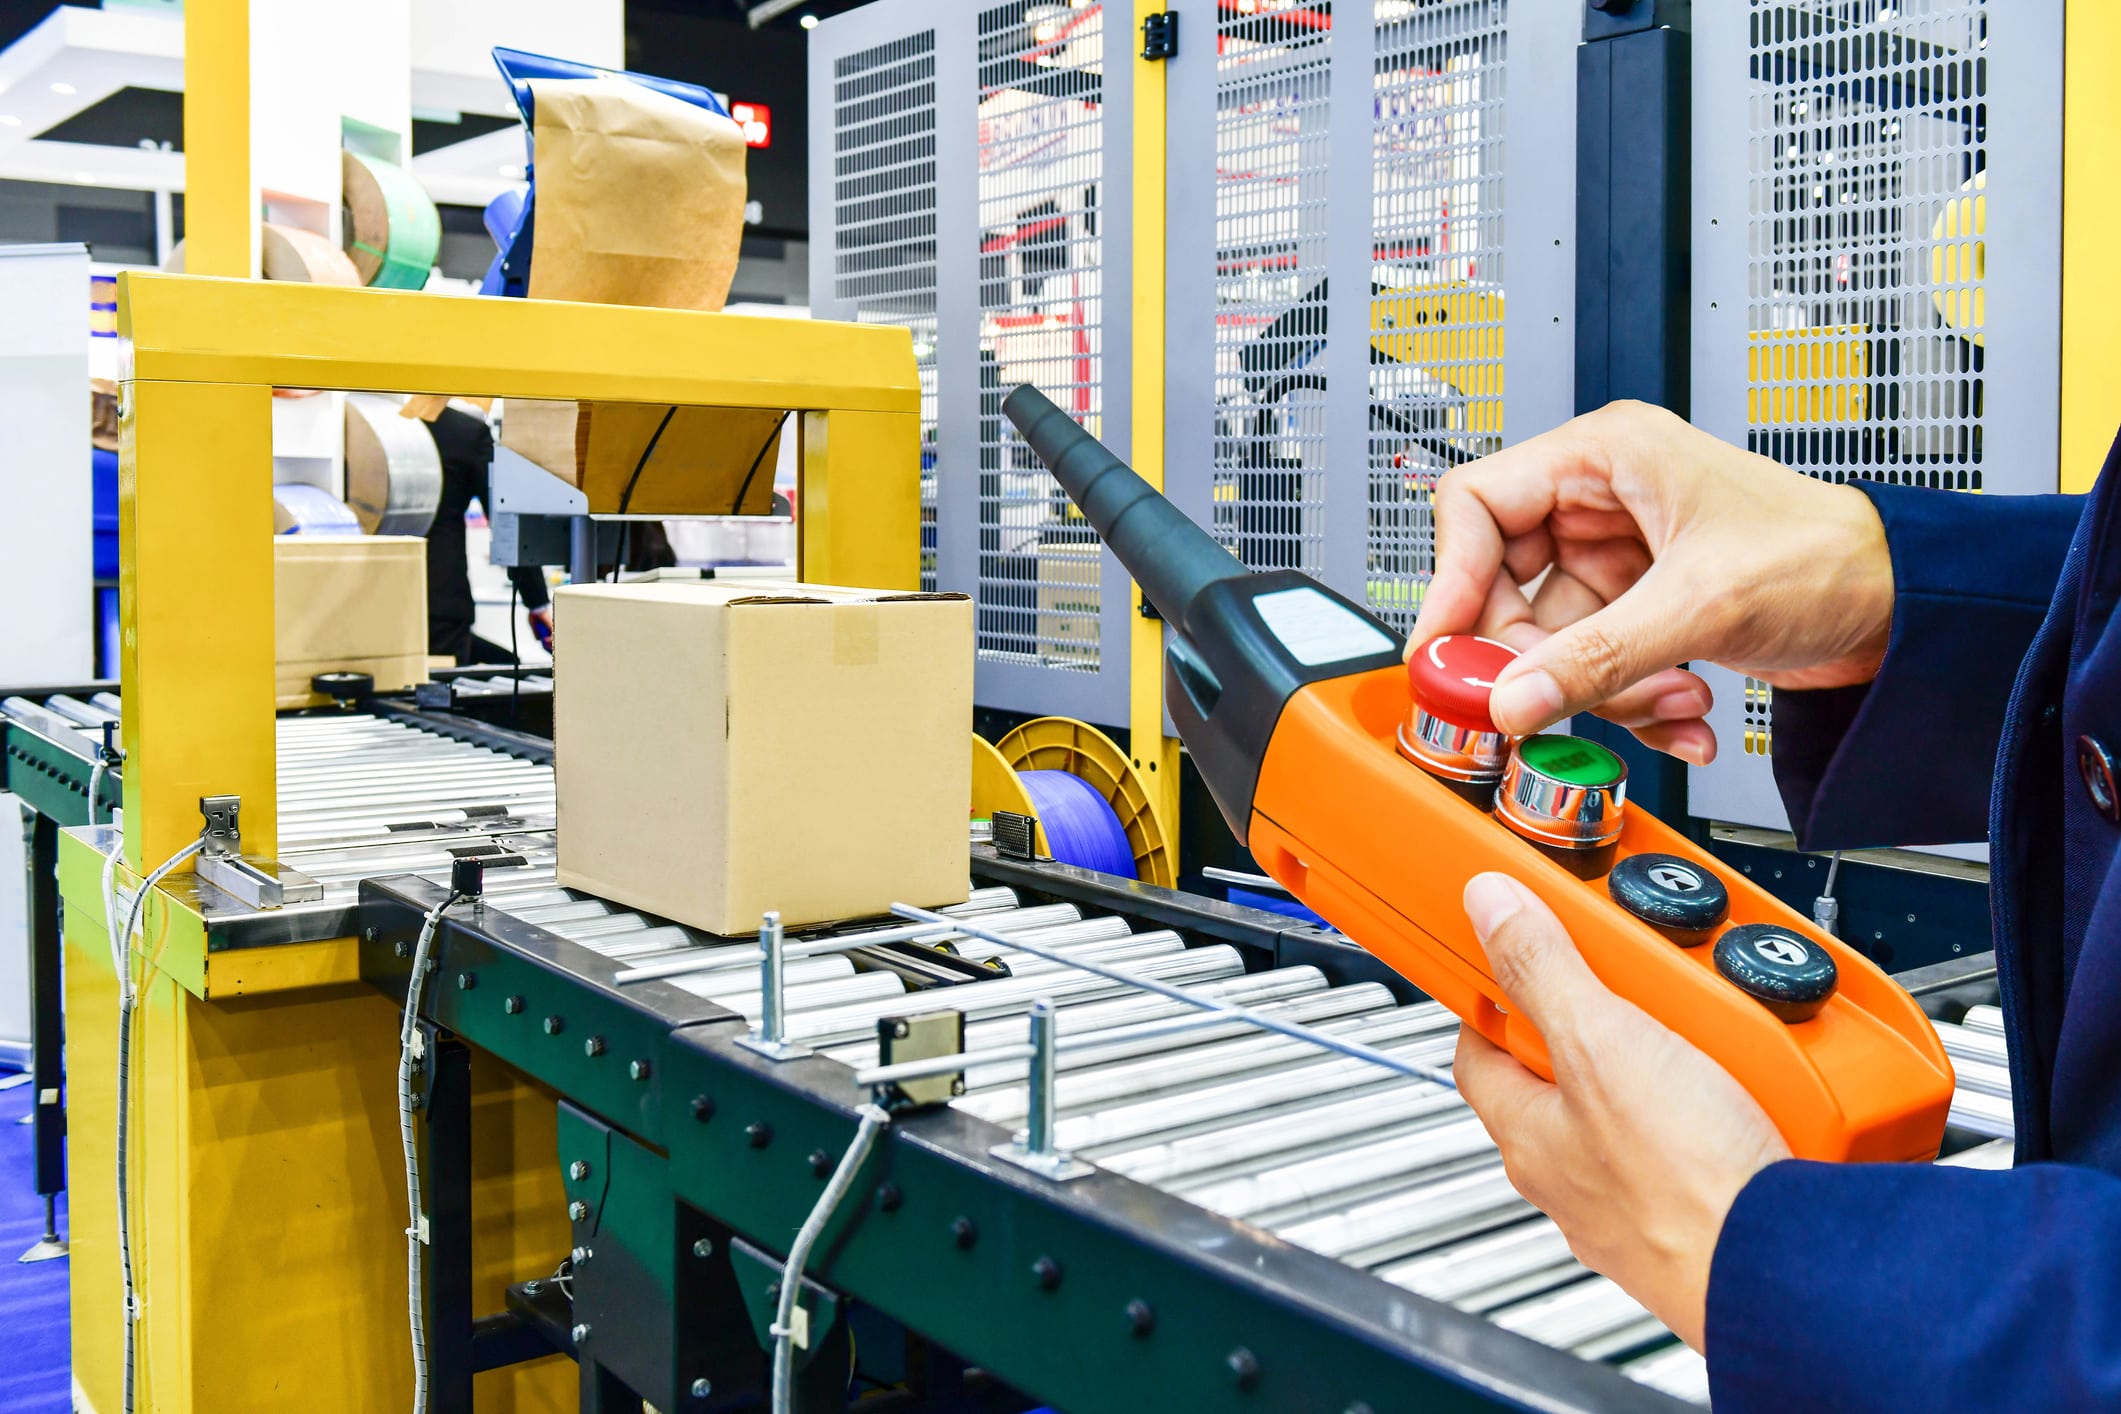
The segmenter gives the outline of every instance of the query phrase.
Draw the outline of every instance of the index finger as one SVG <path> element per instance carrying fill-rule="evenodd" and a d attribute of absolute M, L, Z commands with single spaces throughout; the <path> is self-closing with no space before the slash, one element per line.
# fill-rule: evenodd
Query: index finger
<path fill-rule="evenodd" d="M 1507 542 L 1540 527 L 1557 508 L 1560 484 L 1585 461 L 1583 437 L 1564 426 L 1454 470 L 1440 479 L 1433 502 L 1436 548 L 1435 567 L 1411 636 L 1415 644 L 1442 634 L 1469 631 L 1477 625 L 1495 579 L 1503 569 Z"/>

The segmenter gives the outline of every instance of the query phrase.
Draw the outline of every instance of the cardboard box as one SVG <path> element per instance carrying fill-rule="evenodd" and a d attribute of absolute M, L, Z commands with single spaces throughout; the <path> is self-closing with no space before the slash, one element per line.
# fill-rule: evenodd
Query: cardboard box
<path fill-rule="evenodd" d="M 721 935 L 755 934 L 767 909 L 791 927 L 883 914 L 895 900 L 933 907 L 967 898 L 973 653 L 973 606 L 963 595 L 922 595 L 749 579 L 570 586 L 555 594 L 558 655 L 555 708 L 559 883 Z"/>
<path fill-rule="evenodd" d="M 418 536 L 286 536 L 275 537 L 275 629 L 277 706 L 282 709 L 322 705 L 327 699 L 310 691 L 311 676 L 322 671 L 346 671 L 371 673 L 378 691 L 396 691 L 427 680 L 426 545 Z"/>

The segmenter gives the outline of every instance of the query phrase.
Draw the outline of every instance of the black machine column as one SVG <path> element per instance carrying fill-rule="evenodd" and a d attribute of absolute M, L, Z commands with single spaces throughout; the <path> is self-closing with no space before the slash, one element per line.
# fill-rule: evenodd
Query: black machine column
<path fill-rule="evenodd" d="M 1642 400 L 1690 417 L 1691 0 L 1587 0 L 1583 43 L 1578 52 L 1576 349 L 1575 408 L 1580 415 L 1618 399 Z M 1676 760 L 1642 746 L 1627 731 L 1586 714 L 1576 717 L 1573 730 L 1618 752 L 1628 765 L 1631 797 L 1675 825 L 1687 818 L 1686 768 Z"/>

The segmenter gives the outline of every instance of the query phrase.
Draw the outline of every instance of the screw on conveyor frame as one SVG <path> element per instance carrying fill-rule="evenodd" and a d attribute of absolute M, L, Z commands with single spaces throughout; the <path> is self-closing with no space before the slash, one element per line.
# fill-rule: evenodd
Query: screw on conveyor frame
<path fill-rule="evenodd" d="M 604 1037 L 593 1035 L 584 1040 L 584 1051 L 585 1055 L 592 1058 L 602 1055 L 606 1048 Z"/>
<path fill-rule="evenodd" d="M 585 1161 L 577 1159 L 569 1165 L 568 1175 L 571 1180 L 579 1182 L 587 1179 L 591 1173 L 591 1166 Z"/>
<path fill-rule="evenodd" d="M 546 1035 L 559 1035 L 564 1029 L 564 1020 L 560 1015 L 547 1015 L 543 1021 L 543 1028 Z"/>
<path fill-rule="evenodd" d="M 1260 1362 L 1248 1348 L 1240 1347 L 1229 1353 L 1225 1363 L 1233 1375 L 1239 1389 L 1250 1392 L 1258 1386 L 1261 1376 Z"/>
<path fill-rule="evenodd" d="M 712 1383 L 704 1376 L 691 1381 L 690 1392 L 694 1399 L 706 1399 L 712 1394 Z"/>
<path fill-rule="evenodd" d="M 589 1206 L 585 1201 L 575 1200 L 569 1203 L 567 1211 L 571 1220 L 577 1222 L 584 1221 L 589 1215 Z"/>
<path fill-rule="evenodd" d="M 503 1010 L 505 1014 L 515 1015 L 523 1012 L 525 1005 L 525 999 L 519 995 L 511 995 L 504 998 L 503 1003 Z"/>
<path fill-rule="evenodd" d="M 716 1105 L 713 1099 L 705 1094 L 694 1096 L 691 1102 L 691 1111 L 696 1122 L 707 1123 L 715 1117 Z"/>
<path fill-rule="evenodd" d="M 953 1220 L 949 1229 L 955 1246 L 960 1250 L 970 1251 L 976 1244 L 979 1236 L 977 1224 L 968 1216 L 960 1215 Z"/>
<path fill-rule="evenodd" d="M 772 1143 L 773 1133 L 771 1125 L 763 1121 L 755 1121 L 746 1127 L 745 1134 L 750 1147 L 757 1149 L 764 1149 Z"/>
<path fill-rule="evenodd" d="M 713 1241 L 709 1238 L 703 1237 L 696 1240 L 692 1245 L 691 1251 L 695 1258 L 704 1260 L 711 1257 L 715 1251 Z"/>
<path fill-rule="evenodd" d="M 571 1336 L 574 1343 L 578 1346 L 584 1344 L 591 1335 L 591 1327 L 587 1324 L 575 1324 L 571 1330 Z"/>
<path fill-rule="evenodd" d="M 629 1063 L 628 1069 L 630 1078 L 637 1082 L 646 1081 L 652 1073 L 651 1063 L 646 1059 L 635 1059 Z"/>
<path fill-rule="evenodd" d="M 813 1149 L 808 1156 L 808 1162 L 814 1177 L 822 1180 L 829 1175 L 833 1166 L 832 1158 L 824 1148 Z"/>
<path fill-rule="evenodd" d="M 1058 1289 L 1061 1284 L 1063 1275 L 1061 1264 L 1049 1255 L 1040 1255 L 1032 1265 L 1032 1273 L 1041 1290 L 1050 1292 Z"/>
<path fill-rule="evenodd" d="M 467 971 L 457 975 L 456 984 L 459 990 L 468 991 L 476 987 L 476 975 Z"/>
<path fill-rule="evenodd" d="M 886 1213 L 896 1212 L 903 1204 L 903 1193 L 895 1183 L 887 1181 L 877 1187 L 875 1198 L 878 1209 Z"/>
<path fill-rule="evenodd" d="M 1132 1334 L 1138 1338 L 1145 1337 L 1153 1332 L 1155 1325 L 1155 1315 L 1153 1309 L 1147 1301 L 1137 1298 L 1128 1302 L 1124 1310 Z"/>

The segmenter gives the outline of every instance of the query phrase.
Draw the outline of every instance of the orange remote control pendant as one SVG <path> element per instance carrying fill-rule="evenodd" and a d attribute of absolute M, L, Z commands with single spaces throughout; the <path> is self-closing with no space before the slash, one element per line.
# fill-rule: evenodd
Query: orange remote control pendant
<path fill-rule="evenodd" d="M 1229 826 L 1262 868 L 1328 921 L 1536 1072 L 1552 1077 L 1544 1039 L 1508 1005 L 1461 905 L 1472 876 L 1495 870 L 1522 880 L 1556 912 L 1595 975 L 1718 1061 L 1762 1104 L 1798 1157 L 1825 1160 L 1928 1160 L 1939 1150 L 1954 1076 L 1936 1033 L 1915 1001 L 1877 967 L 1626 799 L 1624 762 L 1598 743 L 1556 734 L 1507 739 L 1488 718 L 1487 693 L 1512 651 L 1469 635 L 1431 640 L 1402 663 L 1403 639 L 1348 600 L 1295 570 L 1253 573 L 1041 394 L 1026 385 L 1004 400 L 1005 411 L 1168 624 L 1164 685 L 1169 713 Z"/>

